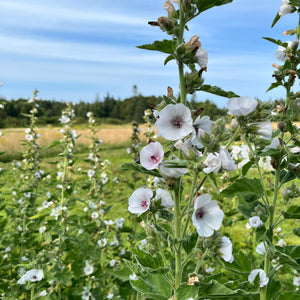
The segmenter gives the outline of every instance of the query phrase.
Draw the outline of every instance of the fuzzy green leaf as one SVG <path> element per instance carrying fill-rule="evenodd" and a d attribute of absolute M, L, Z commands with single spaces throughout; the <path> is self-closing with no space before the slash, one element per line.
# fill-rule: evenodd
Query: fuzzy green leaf
<path fill-rule="evenodd" d="M 176 58 L 172 55 L 170 55 L 165 59 L 164 64 L 165 65 L 172 60 Z"/>
<path fill-rule="evenodd" d="M 271 27 L 275 27 L 273 26 L 279 21 L 280 17 L 279 13 L 278 12 L 274 19 L 272 23 Z"/>
<path fill-rule="evenodd" d="M 240 251 L 238 253 L 234 254 L 234 260 L 232 263 L 224 262 L 225 268 L 236 273 L 241 274 L 248 274 L 251 270 L 251 262 L 249 258 L 244 252 Z"/>
<path fill-rule="evenodd" d="M 219 6 L 227 4 L 232 2 L 234 0 L 198 0 L 198 2 L 196 4 L 199 11 L 200 12 L 202 12 L 216 6 Z"/>
<path fill-rule="evenodd" d="M 272 83 L 268 89 L 265 91 L 267 92 L 279 86 L 283 85 L 281 81 L 277 81 L 279 82 Z"/>
<path fill-rule="evenodd" d="M 300 206 L 295 206 L 297 205 L 289 207 L 287 211 L 282 211 L 282 215 L 283 215 L 285 219 L 300 219 Z"/>
<path fill-rule="evenodd" d="M 202 85 L 199 90 L 201 91 L 205 91 L 205 92 L 213 94 L 219 96 L 228 98 L 239 97 L 238 95 L 231 91 L 225 91 L 219 87 L 215 86 L 207 85 Z"/>
<path fill-rule="evenodd" d="M 136 47 L 138 48 L 148 50 L 157 51 L 169 54 L 173 54 L 176 46 L 176 42 L 172 40 L 164 40 L 160 41 L 155 41 L 151 44 L 146 44 L 138 46 Z"/>
<path fill-rule="evenodd" d="M 282 40 L 276 40 L 272 38 L 267 37 L 263 37 L 263 39 L 267 40 L 279 46 L 286 47 L 287 47 L 287 43 L 285 42 L 280 41 Z"/>
<path fill-rule="evenodd" d="M 244 166 L 243 164 L 242 171 L 242 175 L 245 176 L 246 176 L 246 175 L 248 171 L 254 163 L 253 161 L 251 161 L 247 162 Z"/>
<path fill-rule="evenodd" d="M 176 292 L 178 299 L 183 300 L 187 300 L 191 298 L 196 299 L 196 298 L 198 294 L 198 287 L 194 285 L 195 286 L 190 286 L 186 284 L 188 283 L 182 283 L 178 288 Z"/>
<path fill-rule="evenodd" d="M 162 177 L 160 173 L 156 170 L 148 170 L 141 166 L 141 165 L 134 163 L 124 163 L 119 169 L 119 170 L 126 171 L 130 170 L 138 172 L 152 176 L 157 177 Z"/>

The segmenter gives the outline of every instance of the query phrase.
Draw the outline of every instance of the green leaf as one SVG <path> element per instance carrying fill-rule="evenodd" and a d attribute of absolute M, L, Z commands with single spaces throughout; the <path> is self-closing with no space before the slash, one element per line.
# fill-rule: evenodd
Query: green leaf
<path fill-rule="evenodd" d="M 271 84 L 270 87 L 265 91 L 267 92 L 279 86 L 283 85 L 281 81 L 277 81 L 277 82 Z"/>
<path fill-rule="evenodd" d="M 254 212 L 257 205 L 258 205 L 258 201 L 256 199 L 253 201 L 247 201 L 244 195 L 240 194 L 238 194 L 238 199 L 239 203 L 237 208 L 240 213 L 247 218 L 248 218 L 252 217 L 252 213 Z"/>
<path fill-rule="evenodd" d="M 130 170 L 138 172 L 149 175 L 156 177 L 162 177 L 162 175 L 158 172 L 160 171 L 154 170 L 148 170 L 141 166 L 141 165 L 134 163 L 124 163 L 119 169 L 119 170 L 126 171 Z"/>
<path fill-rule="evenodd" d="M 159 274 L 150 274 L 145 278 L 138 277 L 138 280 L 130 280 L 130 283 L 133 288 L 139 292 L 143 294 L 143 297 L 152 299 L 163 300 L 168 300 L 172 295 L 172 289 L 169 285 L 169 284 L 166 280 L 163 275 Z"/>
<path fill-rule="evenodd" d="M 248 274 L 251 270 L 251 262 L 248 256 L 244 252 L 240 251 L 239 252 L 234 254 L 234 260 L 232 263 L 224 262 L 225 268 L 239 274 Z"/>
<path fill-rule="evenodd" d="M 195 232 L 190 235 L 189 235 L 183 240 L 182 245 L 182 246 L 184 250 L 187 254 L 191 253 L 191 252 L 194 248 L 197 242 L 198 236 L 199 235 Z"/>
<path fill-rule="evenodd" d="M 221 195 L 227 197 L 231 197 L 238 194 L 246 194 L 249 200 L 251 196 L 253 196 L 252 200 L 254 200 L 260 198 L 263 194 L 263 187 L 260 181 L 261 180 L 255 179 L 257 178 L 249 179 L 245 177 L 244 177 L 242 178 L 237 180 L 231 185 L 225 189 L 221 192 Z"/>
<path fill-rule="evenodd" d="M 198 2 L 196 4 L 199 12 L 202 12 L 216 6 L 219 6 L 227 4 L 232 2 L 234 0 L 198 0 Z"/>
<path fill-rule="evenodd" d="M 106 272 L 119 279 L 123 281 L 125 281 L 129 280 L 129 276 L 133 273 L 132 272 L 130 269 L 126 268 L 120 270 L 116 269 L 111 269 L 107 268 L 106 271 Z"/>
<path fill-rule="evenodd" d="M 256 228 L 256 240 L 257 242 L 261 242 L 265 240 L 266 234 L 266 228 L 263 226 L 259 226 L 261 227 Z"/>
<path fill-rule="evenodd" d="M 205 91 L 205 92 L 220 96 L 228 98 L 239 97 L 238 95 L 231 91 L 225 91 L 219 87 L 215 86 L 207 85 L 202 85 L 199 90 L 201 91 Z"/>
<path fill-rule="evenodd" d="M 279 264 L 286 265 L 288 265 L 295 269 L 298 273 L 300 270 L 300 246 L 284 246 L 286 247 L 275 246 L 274 254 L 278 256 L 279 258 Z"/>
<path fill-rule="evenodd" d="M 169 54 L 173 54 L 175 50 L 176 45 L 176 41 L 170 40 L 164 40 L 160 41 L 155 41 L 151 44 L 146 44 L 139 46 L 136 47 L 138 48 L 148 50 L 158 51 L 161 52 Z"/>
<path fill-rule="evenodd" d="M 282 40 L 276 40 L 272 38 L 267 37 L 263 37 L 263 39 L 267 40 L 279 46 L 285 47 L 285 48 L 287 47 L 287 43 L 285 42 L 280 41 Z"/>
<path fill-rule="evenodd" d="M 133 251 L 136 255 L 136 259 L 139 261 L 142 266 L 153 270 L 156 270 L 164 267 L 164 264 L 161 256 L 160 253 L 158 253 L 154 255 L 151 253 L 135 248 L 137 249 L 133 249 Z"/>
<path fill-rule="evenodd" d="M 293 233 L 298 236 L 300 237 L 300 227 L 298 228 L 293 229 Z"/>
<path fill-rule="evenodd" d="M 190 286 L 186 284 L 188 283 L 182 283 L 178 288 L 176 292 L 178 299 L 183 300 L 189 300 L 187 299 L 192 298 L 196 299 L 196 298 L 198 294 L 198 289 L 200 289 L 196 286 Z"/>
<path fill-rule="evenodd" d="M 172 99 L 164 95 L 163 98 L 166 104 L 175 104 L 176 102 Z"/>
<path fill-rule="evenodd" d="M 164 64 L 165 65 L 172 60 L 176 58 L 172 55 L 170 55 L 165 59 Z"/>
<path fill-rule="evenodd" d="M 283 184 L 296 178 L 295 172 L 293 171 L 288 171 L 288 172 L 284 170 L 281 170 L 279 176 L 279 181 L 282 185 Z"/>
<path fill-rule="evenodd" d="M 300 219 L 300 206 L 295 206 L 297 205 L 289 207 L 287 211 L 285 212 L 283 211 L 281 212 L 285 219 Z"/>
<path fill-rule="evenodd" d="M 271 277 L 269 280 L 267 287 L 267 299 L 277 300 L 279 297 L 282 291 L 280 282 L 275 280 Z"/>
<path fill-rule="evenodd" d="M 271 28 L 274 27 L 275 24 L 279 21 L 280 17 L 279 13 L 278 12 L 274 19 L 272 23 Z"/>
<path fill-rule="evenodd" d="M 300 7 L 300 0 L 290 0 L 289 3 L 290 5 L 295 6 L 296 6 Z"/>
<path fill-rule="evenodd" d="M 46 147 L 45 149 L 49 149 L 61 144 L 61 141 L 57 140 L 56 140 L 52 142 L 50 146 Z"/>
<path fill-rule="evenodd" d="M 279 300 L 299 300 L 300 296 L 300 293 L 292 292 L 284 292 L 280 295 Z"/>
<path fill-rule="evenodd" d="M 248 171 L 254 163 L 254 162 L 250 160 L 251 161 L 247 162 L 244 166 L 243 164 L 242 171 L 242 175 L 245 176 L 247 176 L 245 175 L 249 172 Z"/>
<path fill-rule="evenodd" d="M 164 162 L 164 166 L 168 168 L 187 168 L 189 163 L 189 162 L 190 161 L 181 159 L 178 159 L 174 160 L 165 160 Z"/>

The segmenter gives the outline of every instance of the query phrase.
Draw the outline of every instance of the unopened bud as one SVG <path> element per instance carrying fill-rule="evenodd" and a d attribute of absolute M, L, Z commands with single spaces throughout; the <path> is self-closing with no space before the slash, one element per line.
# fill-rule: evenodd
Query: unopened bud
<path fill-rule="evenodd" d="M 279 64 L 274 63 L 273 62 L 272 67 L 279 69 L 282 67 L 278 65 Z"/>
<path fill-rule="evenodd" d="M 289 73 L 293 76 L 297 75 L 296 74 L 296 71 L 292 70 L 288 70 Z"/>
<path fill-rule="evenodd" d="M 293 35 L 297 32 L 293 29 L 289 30 L 287 30 L 282 33 L 282 35 L 286 36 L 289 35 Z"/>
<path fill-rule="evenodd" d="M 171 33 L 173 30 L 174 26 L 174 22 L 172 21 L 167 17 L 166 17 L 163 16 L 158 18 L 158 23 L 160 27 L 163 31 L 167 31 L 167 33 Z"/>
<path fill-rule="evenodd" d="M 179 4 L 179 0 L 173 0 L 174 3 Z"/>
<path fill-rule="evenodd" d="M 286 124 L 282 122 L 281 122 L 277 124 L 277 128 L 281 130 L 283 132 L 287 131 L 286 130 Z"/>
<path fill-rule="evenodd" d="M 172 88 L 168 86 L 167 91 L 167 96 L 172 99 L 174 99 L 173 90 Z"/>
<path fill-rule="evenodd" d="M 233 131 L 236 131 L 238 127 L 238 123 L 236 119 L 232 119 L 231 121 L 231 125 L 230 126 Z"/>
<path fill-rule="evenodd" d="M 187 285 L 192 286 L 196 283 L 200 282 L 199 281 L 199 280 L 198 276 L 194 276 L 190 277 L 188 282 Z"/>

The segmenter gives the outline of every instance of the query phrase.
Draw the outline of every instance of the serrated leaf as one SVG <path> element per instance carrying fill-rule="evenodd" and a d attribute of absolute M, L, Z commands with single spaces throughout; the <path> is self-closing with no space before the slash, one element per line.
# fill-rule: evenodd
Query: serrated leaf
<path fill-rule="evenodd" d="M 289 207 L 287 211 L 284 212 L 284 211 L 281 212 L 285 219 L 300 219 L 300 206 L 295 206 L 297 205 Z"/>
<path fill-rule="evenodd" d="M 191 252 L 194 248 L 197 242 L 198 238 L 198 234 L 195 232 L 190 235 L 189 235 L 183 240 L 182 245 L 182 246 L 184 250 L 187 254 L 191 253 Z"/>
<path fill-rule="evenodd" d="M 61 144 L 61 141 L 57 140 L 56 140 L 52 142 L 50 146 L 49 146 L 44 149 L 50 149 L 56 146 Z"/>
<path fill-rule="evenodd" d="M 176 292 L 178 299 L 183 300 L 187 300 L 191 298 L 195 300 L 198 294 L 198 287 L 194 286 L 190 286 L 186 284 L 188 283 L 182 283 L 178 288 Z"/>
<path fill-rule="evenodd" d="M 202 12 L 216 6 L 219 6 L 227 4 L 232 2 L 234 0 L 198 0 L 198 2 L 196 4 L 199 11 L 200 12 Z"/>
<path fill-rule="evenodd" d="M 220 96 L 228 98 L 239 97 L 238 95 L 231 91 L 225 91 L 221 88 L 216 86 L 206 85 L 202 85 L 199 90 L 201 91 L 205 91 L 205 92 Z"/>
<path fill-rule="evenodd" d="M 255 197 L 252 198 L 254 202 L 254 200 L 260 198 L 263 194 L 264 190 L 260 180 L 256 179 L 257 178 L 249 179 L 245 177 L 242 178 L 237 180 L 231 185 L 222 191 L 221 194 L 222 196 L 229 197 L 239 194 L 247 194 Z"/>
<path fill-rule="evenodd" d="M 138 172 L 149 175 L 156 177 L 162 177 L 162 175 L 158 172 L 160 171 L 154 170 L 148 170 L 141 166 L 141 165 L 133 163 L 124 163 L 119 169 L 119 170 L 126 171 L 130 170 Z"/>
<path fill-rule="evenodd" d="M 252 213 L 254 212 L 257 205 L 258 205 L 258 201 L 257 200 L 250 202 L 246 201 L 246 200 L 243 194 L 238 194 L 238 199 L 239 203 L 237 208 L 240 213 L 247 218 L 248 218 L 252 217 Z"/>
<path fill-rule="evenodd" d="M 249 258 L 244 252 L 240 251 L 239 252 L 234 254 L 234 260 L 232 263 L 224 262 L 224 264 L 226 268 L 227 269 L 240 274 L 244 273 L 247 274 L 251 271 L 251 262 Z"/>
<path fill-rule="evenodd" d="M 138 48 L 148 50 L 157 51 L 169 54 L 173 54 L 176 46 L 176 42 L 172 40 L 164 40 L 160 41 L 155 41 L 151 44 L 146 44 L 138 46 L 136 47 Z"/>
<path fill-rule="evenodd" d="M 281 81 L 277 81 L 279 82 L 272 83 L 268 89 L 265 91 L 267 92 L 279 86 L 283 85 Z"/>
<path fill-rule="evenodd" d="M 280 41 L 282 40 L 278 40 L 268 37 L 262 37 L 262 38 L 275 44 L 279 46 L 285 47 L 285 48 L 287 47 L 287 43 L 285 42 Z"/>
<path fill-rule="evenodd" d="M 164 64 L 165 65 L 172 60 L 176 58 L 172 55 L 170 55 L 165 59 Z"/>

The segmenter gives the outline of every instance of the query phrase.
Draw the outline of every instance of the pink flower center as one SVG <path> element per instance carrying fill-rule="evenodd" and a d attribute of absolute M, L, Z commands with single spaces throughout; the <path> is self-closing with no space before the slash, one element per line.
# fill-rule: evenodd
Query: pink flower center
<path fill-rule="evenodd" d="M 182 120 L 180 119 L 174 119 L 173 122 L 174 127 L 179 128 L 181 128 L 182 122 Z"/>
<path fill-rule="evenodd" d="M 204 208 L 201 208 L 197 210 L 196 213 L 196 218 L 199 219 L 203 218 L 205 214 L 204 210 L 202 209 Z"/>
<path fill-rule="evenodd" d="M 159 161 L 159 156 L 157 155 L 151 155 L 151 157 L 150 157 L 153 162 L 156 163 Z"/>
<path fill-rule="evenodd" d="M 145 209 L 148 208 L 148 202 L 145 200 L 141 202 L 141 207 Z"/>

